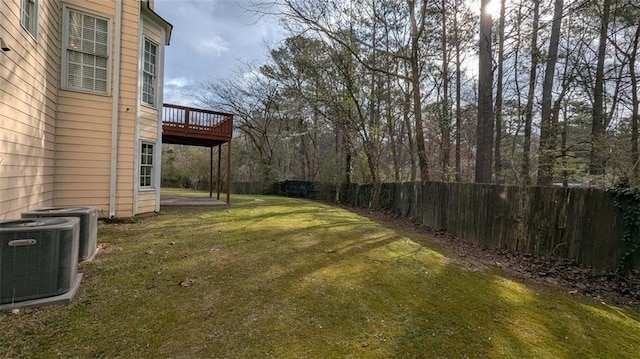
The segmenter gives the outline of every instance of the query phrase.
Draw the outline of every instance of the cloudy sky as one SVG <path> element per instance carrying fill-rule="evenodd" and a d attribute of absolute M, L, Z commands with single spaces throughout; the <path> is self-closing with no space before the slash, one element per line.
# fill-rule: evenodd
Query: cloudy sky
<path fill-rule="evenodd" d="M 196 105 L 193 95 L 201 83 L 227 77 L 240 68 L 242 62 L 264 62 L 267 56 L 266 44 L 274 44 L 281 40 L 283 35 L 274 19 L 259 19 L 247 9 L 250 0 L 155 0 L 155 11 L 174 26 L 170 46 L 166 47 L 165 54 L 164 102 L 182 105 Z"/>

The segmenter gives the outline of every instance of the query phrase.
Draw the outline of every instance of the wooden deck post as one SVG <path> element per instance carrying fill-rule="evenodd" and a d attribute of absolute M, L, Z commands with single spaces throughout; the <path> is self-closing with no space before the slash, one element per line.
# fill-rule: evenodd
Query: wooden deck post
<path fill-rule="evenodd" d="M 188 134 L 190 133 L 190 118 L 189 109 L 184 108 L 184 123 L 185 133 Z"/>
<path fill-rule="evenodd" d="M 230 204 L 231 181 L 231 138 L 227 144 L 227 200 L 227 204 Z"/>
<path fill-rule="evenodd" d="M 217 200 L 220 200 L 220 194 L 222 189 L 221 176 L 221 154 L 222 156 L 221 149 L 221 145 L 222 144 L 218 145 L 218 150 L 217 175 L 217 182 L 216 180 L 217 188 Z"/>
<path fill-rule="evenodd" d="M 209 196 L 211 199 L 213 192 L 213 146 L 211 146 L 210 149 L 210 170 L 209 187 L 210 191 Z"/>

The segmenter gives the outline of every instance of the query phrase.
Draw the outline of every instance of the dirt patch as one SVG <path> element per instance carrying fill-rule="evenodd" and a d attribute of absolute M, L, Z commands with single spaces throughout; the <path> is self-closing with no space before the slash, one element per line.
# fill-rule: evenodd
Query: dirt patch
<path fill-rule="evenodd" d="M 450 250 L 454 256 L 453 261 L 473 271 L 485 271 L 490 266 L 499 268 L 513 276 L 551 285 L 565 290 L 570 294 L 587 296 L 607 303 L 627 306 L 640 311 L 640 271 L 636 270 L 624 275 L 599 271 L 589 267 L 578 265 L 572 260 L 515 253 L 505 250 L 486 247 L 464 241 L 444 231 L 434 230 L 411 219 L 397 216 L 393 214 L 381 212 L 374 212 L 363 209 L 356 209 L 356 212 L 371 218 L 389 223 L 398 228 L 428 235 L 439 245 Z"/>

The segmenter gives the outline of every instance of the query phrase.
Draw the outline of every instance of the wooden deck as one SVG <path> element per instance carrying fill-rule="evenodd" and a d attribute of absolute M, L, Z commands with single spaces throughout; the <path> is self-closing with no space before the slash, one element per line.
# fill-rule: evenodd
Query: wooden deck
<path fill-rule="evenodd" d="M 170 104 L 163 104 L 162 117 L 162 143 L 206 147 L 210 147 L 210 191 L 209 196 L 213 198 L 214 186 L 214 147 L 218 147 L 217 154 L 217 167 L 216 184 L 217 197 L 219 201 L 223 183 L 221 170 L 222 154 L 222 145 L 225 144 L 227 157 L 226 164 L 226 203 L 230 204 L 231 178 L 231 142 L 233 131 L 233 114 Z"/>
<path fill-rule="evenodd" d="M 233 129 L 233 114 L 170 104 L 164 104 L 162 116 L 163 125 L 162 140 L 163 143 L 210 147 L 214 147 L 231 141 Z"/>

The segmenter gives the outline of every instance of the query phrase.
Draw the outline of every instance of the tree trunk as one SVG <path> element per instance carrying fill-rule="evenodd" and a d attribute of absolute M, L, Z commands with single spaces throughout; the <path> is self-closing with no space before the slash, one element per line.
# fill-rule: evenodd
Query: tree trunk
<path fill-rule="evenodd" d="M 599 42 L 595 80 L 594 97 L 592 115 L 591 145 L 589 169 L 591 175 L 604 175 L 604 165 L 601 154 L 604 129 L 604 65 L 606 53 L 606 46 L 611 0 L 603 0 L 602 17 L 601 21 Z"/>
<path fill-rule="evenodd" d="M 451 181 L 447 176 L 449 172 L 451 134 L 450 134 L 449 101 L 449 71 L 447 40 L 447 26 L 446 22 L 447 18 L 446 9 L 446 0 L 442 0 L 441 4 L 442 8 L 441 14 L 442 38 L 442 80 L 443 85 L 442 108 L 442 144 L 441 148 L 442 154 L 442 167 L 443 181 Z"/>
<path fill-rule="evenodd" d="M 370 89 L 369 104 L 368 108 L 369 112 L 369 128 L 374 129 L 378 127 L 380 112 L 379 108 L 378 79 L 376 71 L 370 71 Z M 378 167 L 377 158 L 378 148 L 377 150 L 378 137 L 372 129 L 371 136 L 364 146 L 368 165 L 373 184 L 377 186 L 378 180 Z M 377 48 L 377 30 L 378 18 L 374 16 L 372 19 L 372 42 L 373 48 Z M 372 63 L 377 67 L 377 52 L 373 51 L 371 55 Z M 372 7 L 375 11 L 376 7 L 375 0 L 372 0 Z M 373 199 L 375 207 L 375 196 Z"/>
<path fill-rule="evenodd" d="M 501 147 L 502 135 L 502 126 L 503 88 L 504 66 L 504 53 L 505 31 L 505 14 L 506 0 L 501 0 L 501 5 L 498 34 L 499 38 L 498 61 L 497 60 L 498 71 L 496 88 L 495 111 L 495 128 L 496 134 L 494 156 L 494 169 L 497 182 L 501 182 L 502 176 L 501 174 L 502 170 Z"/>
<path fill-rule="evenodd" d="M 631 55 L 629 59 L 629 69 L 632 93 L 632 117 L 631 125 L 632 129 L 631 134 L 631 152 L 632 176 L 633 182 L 637 184 L 640 179 L 639 173 L 640 161 L 638 150 L 638 123 L 640 119 L 640 108 L 638 91 L 640 90 L 638 87 L 638 79 L 635 68 L 640 38 L 640 22 L 639 20 L 634 37 L 634 41 Z"/>
<path fill-rule="evenodd" d="M 562 179 L 563 187 L 567 188 L 569 179 L 568 180 L 567 159 L 568 154 L 567 143 L 567 139 L 568 119 L 567 112 L 565 108 L 563 119 L 563 124 L 561 134 L 561 144 L 562 164 L 563 162 L 562 171 Z"/>
<path fill-rule="evenodd" d="M 386 105 L 385 112 L 386 118 L 391 149 L 394 173 L 394 182 L 400 182 L 400 167 L 399 150 L 397 144 L 396 124 L 394 120 L 393 109 L 394 104 L 392 98 L 392 82 L 391 77 L 388 73 L 385 77 L 386 83 L 385 101 Z M 388 25 L 384 22 L 385 50 L 390 53 L 389 30 Z M 385 56 L 385 64 L 387 69 L 391 67 L 390 58 L 389 56 Z"/>
<path fill-rule="evenodd" d="M 540 0 L 534 0 L 533 20 L 530 50 L 531 52 L 531 63 L 527 101 L 525 108 L 525 120 L 524 133 L 523 150 L 522 175 L 523 185 L 527 186 L 531 185 L 530 163 L 531 137 L 532 126 L 533 106 L 535 91 L 537 68 L 539 55 L 537 45 L 537 36 L 539 25 L 539 14 Z"/>
<path fill-rule="evenodd" d="M 492 58 L 491 44 L 492 20 L 491 16 L 486 9 L 491 0 L 481 0 L 481 9 L 479 41 L 479 67 L 477 133 L 477 141 L 475 175 L 475 183 L 490 183 L 492 180 L 492 163 L 494 118 L 493 117 Z"/>
<path fill-rule="evenodd" d="M 299 135 L 300 145 L 300 153 L 301 157 L 300 164 L 301 168 L 300 169 L 300 178 L 305 181 L 308 180 L 308 173 L 310 172 L 309 163 L 309 155 L 307 149 L 305 135 Z M 304 132 L 304 121 L 301 117 L 298 124 L 297 132 Z"/>
<path fill-rule="evenodd" d="M 352 180 L 351 174 L 352 172 L 352 163 L 351 146 L 348 138 L 345 135 L 344 142 L 345 146 L 344 147 L 344 153 L 345 159 L 344 166 L 345 164 L 344 173 L 344 183 L 347 184 L 351 184 Z"/>
<path fill-rule="evenodd" d="M 459 32 L 460 32 L 457 19 L 458 14 L 456 9 L 453 20 L 454 22 L 455 40 L 455 51 L 456 81 L 455 85 L 456 87 L 456 110 L 455 133 L 455 178 L 456 182 L 462 182 L 461 163 L 461 133 L 462 119 L 461 96 L 461 48 Z"/>
<path fill-rule="evenodd" d="M 415 125 L 417 150 L 420 173 L 420 179 L 423 183 L 429 181 L 429 172 L 424 137 L 424 131 L 422 115 L 421 92 L 421 86 L 419 65 L 419 49 L 420 45 L 419 40 L 420 31 L 415 12 L 415 0 L 408 0 L 411 26 L 411 54 L 410 58 L 412 90 L 413 96 L 413 105 Z M 420 28 L 424 28 L 424 20 L 420 21 Z M 424 18 L 424 4 L 421 16 Z M 427 1 L 423 0 L 423 4 Z"/>
<path fill-rule="evenodd" d="M 540 186 L 551 186 L 553 179 L 553 172 L 556 155 L 557 127 L 552 119 L 552 93 L 555 74 L 555 68 L 557 61 L 558 50 L 562 20 L 563 0 L 555 0 L 554 15 L 549 46 L 547 63 L 543 85 L 542 110 L 539 161 L 537 184 Z"/>
<path fill-rule="evenodd" d="M 409 153 L 411 170 L 410 175 L 410 181 L 412 182 L 416 181 L 416 175 L 417 169 L 415 155 L 415 147 L 413 137 L 414 133 L 413 133 L 411 124 L 410 120 L 411 102 L 411 93 L 410 86 L 407 82 L 407 87 L 404 94 L 403 111 L 403 122 L 407 132 L 407 145 Z"/>
<path fill-rule="evenodd" d="M 385 109 L 389 135 L 394 173 L 394 182 L 400 182 L 400 166 L 399 153 L 397 145 L 396 134 L 396 127 L 395 122 L 393 117 L 392 108 L 391 80 L 390 76 L 386 76 L 387 87 L 386 92 L 386 109 Z"/>

